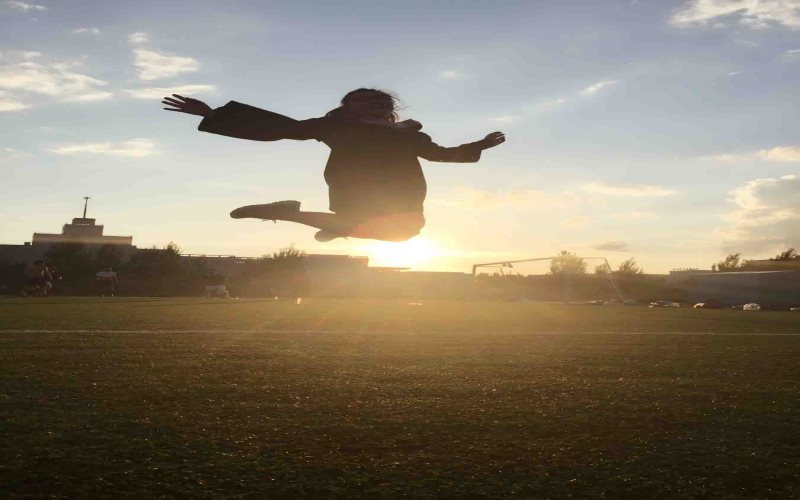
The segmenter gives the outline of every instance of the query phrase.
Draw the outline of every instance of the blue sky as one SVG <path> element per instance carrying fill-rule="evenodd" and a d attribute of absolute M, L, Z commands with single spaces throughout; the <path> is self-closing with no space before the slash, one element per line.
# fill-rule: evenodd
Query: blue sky
<path fill-rule="evenodd" d="M 633 256 L 650 272 L 664 272 L 674 267 L 706 267 L 731 251 L 757 259 L 800 244 L 800 112 L 800 0 L 584 1 L 387 1 L 291 2 L 235 1 L 150 2 L 0 1 L 0 167 L 4 208 L 0 212 L 0 243 L 22 243 L 34 232 L 57 232 L 66 220 L 79 214 L 83 195 L 92 196 L 90 211 L 110 234 L 131 235 L 139 247 L 177 242 L 186 252 L 256 256 L 293 243 L 310 252 L 368 254 L 376 265 L 410 265 L 418 269 L 465 270 L 474 262 L 552 255 L 563 248 L 584 255 L 607 255 L 613 264 Z M 416 244 L 377 244 L 353 239 L 324 244 L 313 241 L 313 230 L 301 226 L 230 220 L 226 214 L 239 205 L 298 198 L 307 209 L 326 210 L 327 196 L 322 174 L 328 150 L 316 141 L 269 143 L 240 141 L 197 132 L 195 117 L 162 111 L 159 96 L 175 91 L 219 106 L 232 99 L 300 118 L 323 115 L 349 90 L 366 85 L 394 90 L 406 104 L 400 115 L 419 120 L 439 144 L 453 145 L 476 140 L 495 129 L 507 132 L 508 143 L 486 152 L 479 164 L 423 164 L 429 184 L 426 228 Z"/>

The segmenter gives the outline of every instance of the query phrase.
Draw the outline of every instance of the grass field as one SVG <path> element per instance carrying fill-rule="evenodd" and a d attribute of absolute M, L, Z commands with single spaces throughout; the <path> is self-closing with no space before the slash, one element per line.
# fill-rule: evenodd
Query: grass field
<path fill-rule="evenodd" d="M 298 305 L 292 301 L 175 299 L 9 298 L 0 301 L 0 496 L 250 498 L 508 498 L 662 498 L 666 497 L 793 498 L 800 496 L 800 313 L 564 306 L 559 304 L 426 301 L 414 306 L 405 301 L 308 300 Z"/>

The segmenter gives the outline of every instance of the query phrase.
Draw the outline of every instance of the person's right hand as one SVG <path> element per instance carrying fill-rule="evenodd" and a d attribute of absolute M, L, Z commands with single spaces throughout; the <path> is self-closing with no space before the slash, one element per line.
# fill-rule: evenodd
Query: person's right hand
<path fill-rule="evenodd" d="M 175 97 L 164 97 L 161 103 L 173 107 L 171 108 L 162 108 L 169 111 L 176 111 L 199 116 L 206 117 L 212 112 L 212 108 L 202 101 L 196 99 L 184 97 L 177 94 L 171 94 Z"/>

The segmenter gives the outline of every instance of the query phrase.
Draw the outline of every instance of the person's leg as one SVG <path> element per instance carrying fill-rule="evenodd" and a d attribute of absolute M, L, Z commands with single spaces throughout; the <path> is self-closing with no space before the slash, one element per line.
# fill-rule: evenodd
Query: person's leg
<path fill-rule="evenodd" d="M 253 218 L 265 220 L 294 222 L 317 228 L 331 235 L 330 239 L 340 236 L 354 223 L 350 220 L 332 213 L 318 212 L 300 212 L 300 202 L 291 200 L 272 203 L 239 207 L 231 212 L 230 216 L 237 219 L 248 218 Z"/>
<path fill-rule="evenodd" d="M 333 213 L 321 212 L 311 212 L 297 211 L 299 212 L 285 214 L 275 220 L 294 222 L 302 224 L 343 236 L 356 236 L 349 233 L 355 222 L 348 217 Z"/>
<path fill-rule="evenodd" d="M 317 212 L 309 212 L 299 211 L 300 203 L 295 201 L 284 201 L 274 203 L 241 207 L 231 212 L 231 218 L 254 218 L 267 220 L 295 222 L 320 229 L 317 240 L 328 241 L 337 237 L 352 237 L 390 241 L 405 241 L 418 234 L 425 222 L 422 212 L 410 212 L 380 215 L 365 215 L 358 212 L 348 215 L 341 213 Z"/>

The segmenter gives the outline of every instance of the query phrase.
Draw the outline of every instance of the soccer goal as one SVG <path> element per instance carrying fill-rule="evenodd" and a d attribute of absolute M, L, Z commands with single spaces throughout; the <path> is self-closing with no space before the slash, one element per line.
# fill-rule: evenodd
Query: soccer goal
<path fill-rule="evenodd" d="M 605 257 L 590 256 L 586 257 L 569 254 L 564 255 L 474 264 L 472 268 L 472 276 L 483 281 L 484 289 L 497 291 L 501 290 L 512 295 L 565 301 L 613 298 L 624 304 L 625 298 L 608 261 Z M 593 263 L 595 267 L 587 272 L 587 267 Z"/>

